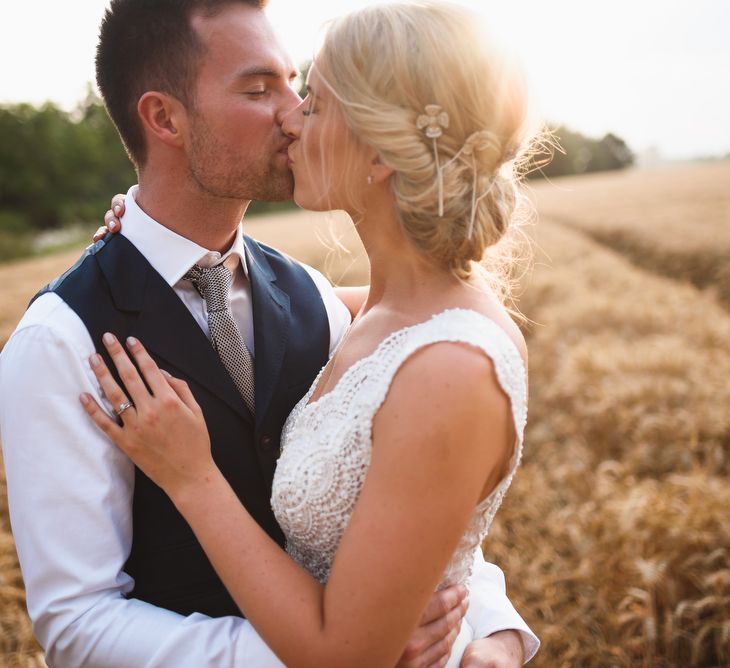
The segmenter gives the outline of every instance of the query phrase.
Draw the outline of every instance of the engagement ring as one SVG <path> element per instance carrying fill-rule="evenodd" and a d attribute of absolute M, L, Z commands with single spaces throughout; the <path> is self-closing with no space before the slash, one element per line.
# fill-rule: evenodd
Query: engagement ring
<path fill-rule="evenodd" d="M 127 401 L 128 402 L 121 403 L 117 409 L 115 409 L 115 412 L 117 416 L 121 416 L 123 412 L 130 408 L 134 406 L 133 402 Z"/>

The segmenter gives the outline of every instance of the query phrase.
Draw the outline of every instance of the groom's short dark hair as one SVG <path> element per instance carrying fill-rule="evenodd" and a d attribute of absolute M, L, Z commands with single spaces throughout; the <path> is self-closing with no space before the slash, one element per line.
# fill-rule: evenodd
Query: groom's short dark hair
<path fill-rule="evenodd" d="M 204 47 L 190 22 L 192 14 L 196 12 L 212 17 L 226 6 L 241 3 L 263 10 L 269 0 L 112 0 L 102 20 L 96 57 L 96 75 L 97 83 L 108 112 L 118 131 L 132 160 L 139 168 L 146 160 L 146 146 L 141 122 L 136 109 L 139 98 L 148 90 L 156 90 L 173 95 L 189 109 L 195 106 L 195 82 L 200 58 L 204 53 Z"/>

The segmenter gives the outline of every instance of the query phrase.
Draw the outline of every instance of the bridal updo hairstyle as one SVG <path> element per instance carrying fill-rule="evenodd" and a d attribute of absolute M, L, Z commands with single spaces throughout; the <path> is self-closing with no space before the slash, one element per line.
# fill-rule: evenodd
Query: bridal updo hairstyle
<path fill-rule="evenodd" d="M 348 128 L 360 142 L 375 148 L 381 161 L 394 170 L 391 183 L 399 218 L 407 236 L 422 252 L 461 279 L 467 278 L 473 269 L 508 232 L 520 195 L 517 186 L 517 168 L 527 149 L 526 130 L 528 111 L 526 87 L 521 73 L 484 33 L 475 14 L 454 5 L 426 0 L 372 6 L 331 22 L 315 62 L 321 81 L 338 100 Z M 419 118 L 427 114 L 428 105 L 432 120 L 441 130 L 436 149 L 426 127 L 418 127 Z M 442 168 L 443 216 L 439 215 L 438 166 Z M 438 125 L 443 113 L 448 115 L 448 126 Z M 473 198 L 478 199 L 472 217 Z"/>

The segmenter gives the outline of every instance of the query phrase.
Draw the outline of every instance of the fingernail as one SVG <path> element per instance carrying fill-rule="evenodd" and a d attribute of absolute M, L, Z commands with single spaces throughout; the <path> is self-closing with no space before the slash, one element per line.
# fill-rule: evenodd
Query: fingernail
<path fill-rule="evenodd" d="M 139 342 L 136 338 L 132 337 L 128 337 L 126 341 L 128 346 L 131 348 L 138 346 Z"/>
<path fill-rule="evenodd" d="M 97 354 L 93 354 L 89 359 L 89 361 L 92 367 L 96 368 L 100 366 L 102 362 L 101 356 Z"/>
<path fill-rule="evenodd" d="M 113 210 L 115 214 L 116 215 L 118 216 L 121 210 L 121 206 L 119 205 L 114 205 Z"/>
<path fill-rule="evenodd" d="M 163 369 L 160 369 L 161 373 L 167 378 L 172 378 L 172 376 L 170 373 Z"/>
<path fill-rule="evenodd" d="M 110 345 L 114 344 L 115 340 L 115 337 L 110 333 L 105 333 L 103 336 L 103 341 L 106 345 Z"/>
<path fill-rule="evenodd" d="M 114 221 L 110 221 L 107 226 L 110 231 L 114 231 L 115 230 L 117 225 L 116 224 Z"/>
<path fill-rule="evenodd" d="M 88 394 L 84 393 L 80 395 L 80 399 L 81 403 L 85 406 L 89 404 L 90 402 L 90 397 Z"/>

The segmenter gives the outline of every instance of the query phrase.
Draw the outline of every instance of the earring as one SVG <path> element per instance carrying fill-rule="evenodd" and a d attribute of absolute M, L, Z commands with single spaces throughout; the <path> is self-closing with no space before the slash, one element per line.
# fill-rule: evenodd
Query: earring
<path fill-rule="evenodd" d="M 368 185 L 372 185 L 373 181 L 373 179 L 372 175 L 368 175 L 367 180 Z"/>

